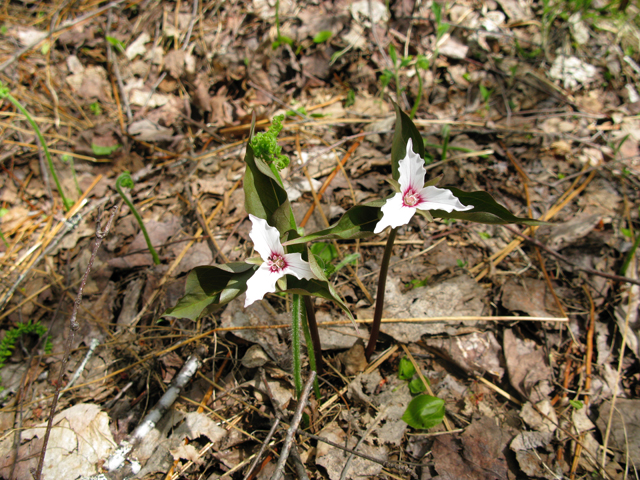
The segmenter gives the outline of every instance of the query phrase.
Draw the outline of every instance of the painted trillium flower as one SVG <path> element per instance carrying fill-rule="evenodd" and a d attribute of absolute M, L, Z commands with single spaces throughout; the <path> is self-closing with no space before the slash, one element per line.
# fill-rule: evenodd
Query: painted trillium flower
<path fill-rule="evenodd" d="M 265 220 L 249 214 L 250 219 L 253 225 L 249 235 L 254 243 L 254 249 L 262 256 L 263 263 L 247 282 L 247 288 L 245 304 L 245 308 L 258 300 L 262 299 L 266 293 L 272 293 L 276 291 L 276 282 L 286 274 L 294 275 L 296 278 L 309 280 L 315 277 L 308 262 L 304 261 L 300 253 L 285 254 L 280 239 L 279 231 L 274 227 L 270 226 Z"/>
<path fill-rule="evenodd" d="M 406 149 L 406 155 L 398 164 L 400 192 L 387 201 L 382 208 L 383 217 L 375 227 L 374 233 L 379 233 L 389 226 L 393 228 L 408 224 L 417 210 L 444 210 L 448 212 L 457 211 L 465 211 L 473 209 L 473 206 L 465 206 L 454 196 L 450 190 L 430 186 L 424 187 L 426 171 L 423 159 L 417 154 L 413 152 L 412 140 L 409 138 Z"/>

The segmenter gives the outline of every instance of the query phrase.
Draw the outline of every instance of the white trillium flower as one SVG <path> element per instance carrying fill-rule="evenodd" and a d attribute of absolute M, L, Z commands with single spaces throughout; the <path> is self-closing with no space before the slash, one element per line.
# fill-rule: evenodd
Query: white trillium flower
<path fill-rule="evenodd" d="M 465 211 L 473 209 L 473 206 L 464 206 L 450 190 L 438 188 L 433 186 L 424 187 L 426 171 L 423 159 L 413 151 L 412 139 L 408 139 L 405 158 L 399 161 L 398 169 L 399 175 L 400 192 L 387 201 L 381 209 L 383 216 L 374 229 L 374 233 L 379 233 L 389 226 L 393 228 L 408 224 L 417 210 L 444 210 L 448 212 L 457 211 Z"/>
<path fill-rule="evenodd" d="M 253 242 L 255 249 L 263 259 L 263 263 L 247 282 L 247 288 L 245 304 L 245 308 L 258 300 L 262 299 L 266 293 L 272 293 L 276 291 L 276 282 L 283 276 L 288 274 L 293 275 L 297 278 L 311 280 L 315 277 L 308 262 L 304 261 L 300 253 L 285 254 L 280 239 L 279 231 L 274 227 L 270 226 L 265 220 L 249 214 L 250 219 L 253 225 L 249 235 Z"/>

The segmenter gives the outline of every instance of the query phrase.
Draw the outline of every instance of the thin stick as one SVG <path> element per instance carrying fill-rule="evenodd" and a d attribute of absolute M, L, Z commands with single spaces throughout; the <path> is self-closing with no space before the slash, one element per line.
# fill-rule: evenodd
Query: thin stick
<path fill-rule="evenodd" d="M 364 440 L 368 437 L 379 422 L 380 422 L 387 416 L 388 410 L 387 406 L 386 406 L 380 410 L 371 424 L 355 445 L 354 450 L 357 450 Z M 355 454 L 350 453 L 346 461 L 341 473 L 340 480 L 345 480 L 352 460 Z"/>
<path fill-rule="evenodd" d="M 280 416 L 276 418 L 271 428 L 263 442 L 261 447 L 258 453 L 257 453 L 244 478 L 244 480 L 248 480 L 260 459 L 263 455 L 281 420 Z"/>
<path fill-rule="evenodd" d="M 69 357 L 76 331 L 81 327 L 76 321 L 78 309 L 82 300 L 83 291 L 98 250 L 103 240 L 106 236 L 119 209 L 119 204 L 113 207 L 107 224 L 104 230 L 100 229 L 101 223 L 99 214 L 96 223 L 96 238 L 93 250 L 83 277 L 78 291 L 69 323 L 69 332 L 56 385 L 56 390 L 54 394 L 44 438 L 38 466 L 34 476 L 36 480 L 41 480 L 47 446 L 51 431 L 58 399 L 60 394 L 63 377 Z"/>
<path fill-rule="evenodd" d="M 307 403 L 309 394 L 310 394 L 316 374 L 316 372 L 311 371 L 309 378 L 306 383 L 301 396 L 293 418 L 287 433 L 282 451 L 274 473 L 270 480 L 279 480 L 282 478 L 285 465 L 288 458 L 295 434 L 297 430 L 302 417 L 303 410 Z"/>

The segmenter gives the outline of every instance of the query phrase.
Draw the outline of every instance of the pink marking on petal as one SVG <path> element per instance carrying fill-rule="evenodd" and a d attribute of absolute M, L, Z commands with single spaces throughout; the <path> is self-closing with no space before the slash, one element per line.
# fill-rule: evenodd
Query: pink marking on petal
<path fill-rule="evenodd" d="M 424 200 L 418 191 L 416 191 L 413 187 L 409 187 L 403 194 L 402 205 L 405 207 L 414 207 L 419 204 L 423 202 Z"/>
<path fill-rule="evenodd" d="M 284 256 L 277 253 L 273 253 L 268 259 L 267 263 L 271 272 L 275 273 L 279 273 L 286 268 L 287 268 L 288 264 Z"/>

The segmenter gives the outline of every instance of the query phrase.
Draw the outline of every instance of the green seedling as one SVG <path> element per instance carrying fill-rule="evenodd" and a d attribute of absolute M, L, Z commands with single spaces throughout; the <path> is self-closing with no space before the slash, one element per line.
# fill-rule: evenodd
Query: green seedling
<path fill-rule="evenodd" d="M 33 323 L 31 320 L 26 323 L 20 323 L 15 327 L 8 330 L 0 343 L 0 369 L 4 367 L 6 361 L 12 354 L 16 343 L 21 336 L 25 335 L 36 334 L 40 338 L 47 334 L 47 328 L 39 322 Z M 45 341 L 45 353 L 51 353 L 52 345 L 49 337 L 48 336 Z M 0 386 L 0 390 L 1 392 L 4 388 Z"/>
<path fill-rule="evenodd" d="M 569 402 L 569 403 L 574 409 L 579 410 L 583 408 L 584 407 L 584 403 L 582 402 L 583 401 L 570 399 Z"/>
<path fill-rule="evenodd" d="M 125 171 L 116 179 L 116 189 L 135 217 L 142 231 L 149 250 L 153 258 L 154 264 L 158 265 L 161 263 L 158 255 L 152 244 L 146 228 L 140 215 L 132 202 L 124 192 L 122 189 L 123 187 L 130 188 L 134 188 L 134 182 L 129 172 Z"/>
<path fill-rule="evenodd" d="M 94 116 L 98 116 L 101 115 L 102 111 L 101 107 L 99 103 L 100 102 L 94 102 L 89 106 L 90 110 Z"/>
<path fill-rule="evenodd" d="M 275 50 L 281 45 L 285 43 L 292 47 L 294 41 L 289 37 L 280 34 L 280 29 L 279 8 L 280 4 L 280 0 L 277 0 L 275 7 L 275 21 L 277 37 L 275 41 L 272 44 L 272 49 Z"/>
<path fill-rule="evenodd" d="M 5 245 L 5 247 L 9 248 L 9 244 L 4 235 L 1 230 L 0 233 L 0 238 Z M 8 213 L 8 210 L 5 208 L 0 208 L 0 219 Z"/>
<path fill-rule="evenodd" d="M 625 277 L 626 272 L 629 267 L 637 249 L 640 244 L 640 235 L 637 234 L 632 246 L 626 255 L 622 266 L 620 270 L 620 275 Z M 632 233 L 630 229 L 622 229 L 628 231 L 628 235 L 629 239 L 633 237 Z M 624 232 L 623 231 L 623 235 L 627 236 Z M 639 211 L 640 213 L 640 206 Z"/>
<path fill-rule="evenodd" d="M 355 93 L 353 89 L 350 89 L 347 93 L 347 95 L 345 103 L 345 108 L 351 107 L 355 102 Z"/>
<path fill-rule="evenodd" d="M 110 36 L 106 36 L 105 38 L 109 44 L 110 44 L 117 50 L 121 53 L 125 53 L 126 46 L 123 42 L 115 38 Z"/>
<path fill-rule="evenodd" d="M 315 257 L 319 265 L 323 270 L 326 276 L 329 277 L 335 274 L 347 265 L 355 263 L 360 257 L 359 253 L 350 254 L 345 256 L 344 259 L 334 266 L 332 263 L 335 259 L 339 258 L 338 252 L 335 246 L 329 243 L 314 243 L 310 249 L 310 251 Z"/>
<path fill-rule="evenodd" d="M 424 55 L 419 55 L 416 60 L 415 65 L 415 70 L 418 81 L 418 92 L 409 116 L 412 120 L 414 118 L 420 103 L 423 91 L 423 82 L 420 70 L 427 71 L 431 65 Z"/>
<path fill-rule="evenodd" d="M 441 161 L 445 161 L 446 160 L 449 148 L 450 134 L 450 128 L 448 124 L 446 124 L 442 126 L 441 134 L 443 141 L 441 155 Z"/>
<path fill-rule="evenodd" d="M 432 12 L 433 10 L 436 26 L 436 42 L 442 38 L 448 31 L 451 26 L 447 23 L 443 22 L 442 18 L 443 6 L 433 0 L 432 7 Z M 444 10 L 446 10 L 446 3 L 444 6 Z"/>
<path fill-rule="evenodd" d="M 65 210 L 69 211 L 75 202 L 71 199 L 67 199 L 65 195 L 55 170 L 51 156 L 46 142 L 37 124 L 29 113 L 18 100 L 13 97 L 9 91 L 9 89 L 0 83 L 0 99 L 7 99 L 24 115 L 34 130 L 47 160 L 50 172 L 63 203 Z"/>
<path fill-rule="evenodd" d="M 92 152 L 97 156 L 106 156 L 110 155 L 118 149 L 121 145 L 119 144 L 112 146 L 102 146 L 91 143 Z"/>
<path fill-rule="evenodd" d="M 416 279 L 411 280 L 409 283 L 405 284 L 406 289 L 407 288 L 414 289 L 422 287 L 427 285 L 428 283 L 429 277 L 426 277 L 426 278 L 422 280 Z"/>
<path fill-rule="evenodd" d="M 429 395 L 419 395 L 410 402 L 402 418 L 408 424 L 414 428 L 419 429 L 427 429 L 437 425 L 443 421 L 445 409 L 443 400 Z M 407 357 L 402 357 L 400 361 L 398 369 L 398 378 L 409 381 L 408 386 L 412 394 L 416 395 L 426 390 L 427 388 L 421 378 L 412 379 L 417 372 L 413 364 Z"/>
<path fill-rule="evenodd" d="M 480 233 L 479 231 L 479 236 L 483 239 L 487 240 L 491 238 L 492 238 L 492 236 L 491 234 L 487 232 L 481 231 Z"/>
<path fill-rule="evenodd" d="M 313 37 L 313 42 L 317 44 L 327 42 L 332 36 L 332 32 L 330 31 L 321 31 Z"/>
<path fill-rule="evenodd" d="M 79 185 L 79 184 L 76 173 L 73 159 L 74 158 L 69 155 L 65 154 L 61 156 L 61 160 L 64 162 L 69 164 L 72 174 L 73 178 L 78 194 L 81 195 L 83 193 Z"/>

